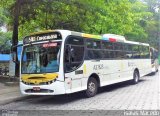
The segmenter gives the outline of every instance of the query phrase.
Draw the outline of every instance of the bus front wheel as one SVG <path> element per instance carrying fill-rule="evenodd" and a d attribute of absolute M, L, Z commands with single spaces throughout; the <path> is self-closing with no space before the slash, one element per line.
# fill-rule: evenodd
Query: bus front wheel
<path fill-rule="evenodd" d="M 92 77 L 88 80 L 87 86 L 86 95 L 88 98 L 91 97 L 95 96 L 97 93 L 98 87 L 98 83 L 96 79 Z"/>

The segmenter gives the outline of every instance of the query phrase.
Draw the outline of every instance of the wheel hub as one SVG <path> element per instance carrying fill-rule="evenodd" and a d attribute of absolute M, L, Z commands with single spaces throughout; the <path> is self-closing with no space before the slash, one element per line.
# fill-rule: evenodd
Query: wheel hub
<path fill-rule="evenodd" d="M 90 82 L 88 87 L 90 92 L 93 93 L 95 92 L 96 86 L 95 88 L 95 83 L 91 82 Z"/>

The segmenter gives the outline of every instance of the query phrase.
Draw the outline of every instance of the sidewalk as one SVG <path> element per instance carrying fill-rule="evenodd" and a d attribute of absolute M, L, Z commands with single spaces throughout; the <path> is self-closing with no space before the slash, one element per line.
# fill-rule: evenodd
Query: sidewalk
<path fill-rule="evenodd" d="M 14 101 L 20 99 L 24 97 L 25 96 L 21 95 L 19 88 L 19 82 L 17 81 L 13 81 L 15 80 L 8 78 L 10 77 L 0 77 L 0 105 L 6 104 L 12 101 Z"/>

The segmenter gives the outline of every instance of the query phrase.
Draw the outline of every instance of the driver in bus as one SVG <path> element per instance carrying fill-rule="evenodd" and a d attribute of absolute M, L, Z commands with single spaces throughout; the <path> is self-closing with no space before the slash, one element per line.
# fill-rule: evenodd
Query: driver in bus
<path fill-rule="evenodd" d="M 47 64 L 46 66 L 41 66 L 41 71 L 44 72 L 49 72 L 49 73 L 53 72 L 57 72 L 58 71 L 59 63 L 57 59 L 58 58 L 56 53 L 54 52 L 51 53 L 51 52 L 47 54 L 47 59 L 46 59 L 48 63 Z"/>
<path fill-rule="evenodd" d="M 32 62 L 28 62 L 27 69 L 28 72 L 26 73 L 34 73 L 36 70 L 36 61 L 30 61 Z"/>

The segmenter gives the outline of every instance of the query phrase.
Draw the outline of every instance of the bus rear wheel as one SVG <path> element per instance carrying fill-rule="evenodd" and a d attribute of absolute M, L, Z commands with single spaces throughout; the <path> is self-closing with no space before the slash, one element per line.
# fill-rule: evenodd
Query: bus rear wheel
<path fill-rule="evenodd" d="M 139 81 L 139 75 L 138 71 L 134 71 L 132 83 L 135 84 L 137 84 Z"/>
<path fill-rule="evenodd" d="M 98 83 L 96 79 L 92 77 L 88 80 L 87 86 L 86 95 L 88 98 L 91 97 L 95 96 L 97 94 L 98 88 Z"/>

